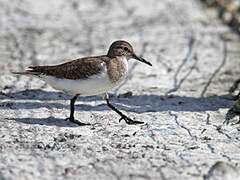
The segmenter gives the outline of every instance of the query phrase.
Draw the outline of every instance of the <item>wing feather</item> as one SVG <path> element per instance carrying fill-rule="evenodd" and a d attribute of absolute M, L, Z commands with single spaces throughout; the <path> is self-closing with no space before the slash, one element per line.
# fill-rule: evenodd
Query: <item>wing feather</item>
<path fill-rule="evenodd" d="M 12 72 L 16 74 L 33 75 L 38 75 L 36 76 L 44 75 L 53 76 L 57 78 L 68 79 L 84 79 L 89 77 L 95 74 L 97 74 L 101 72 L 103 67 L 102 63 L 106 61 L 107 57 L 105 56 L 97 56 L 99 57 L 82 58 L 71 61 L 63 64 L 52 66 L 30 66 L 29 69 L 31 69 L 24 72 Z"/>

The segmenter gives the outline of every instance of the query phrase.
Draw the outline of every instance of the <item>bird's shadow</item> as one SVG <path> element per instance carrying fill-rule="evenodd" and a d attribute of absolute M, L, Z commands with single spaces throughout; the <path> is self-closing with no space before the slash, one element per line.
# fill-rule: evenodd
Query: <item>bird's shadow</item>
<path fill-rule="evenodd" d="M 12 120 L 27 124 L 35 124 L 51 126 L 66 127 L 79 127 L 79 125 L 75 124 L 60 118 L 56 118 L 51 116 L 47 118 L 7 118 L 4 120 Z"/>
<path fill-rule="evenodd" d="M 125 94 L 118 97 L 113 96 L 111 99 L 112 103 L 118 108 L 125 111 L 139 113 L 154 112 L 173 111 L 178 112 L 182 111 L 187 112 L 197 112 L 212 111 L 216 111 L 222 108 L 230 108 L 234 105 L 233 97 L 229 94 L 219 96 L 197 97 L 177 96 L 169 95 L 171 96 L 151 95 L 133 95 L 129 94 Z M 20 92 L 4 94 L 0 94 L 0 99 L 5 99 L 4 103 L 0 104 L 0 109 L 29 109 L 46 107 L 47 108 L 69 109 L 69 105 L 67 105 L 55 101 L 60 100 L 68 100 L 73 97 L 60 92 L 51 91 L 35 90 L 25 90 Z M 97 105 L 78 104 L 80 103 L 76 101 L 76 111 L 97 111 L 110 110 L 106 104 L 101 97 L 94 97 L 79 97 L 78 100 L 82 102 L 97 101 L 103 101 Z M 48 118 L 20 118 L 10 119 L 14 120 L 29 124 L 40 124 L 60 126 L 72 126 L 72 123 L 66 122 L 62 119 L 51 117 Z M 35 102 L 33 101 L 23 101 L 17 102 L 13 100 L 25 100 L 39 100 Z M 227 113 L 225 121 L 229 122 L 229 117 Z"/>
<path fill-rule="evenodd" d="M 12 120 L 27 124 L 35 124 L 51 126 L 66 127 L 73 127 L 86 126 L 90 126 L 91 124 L 89 124 L 86 122 L 85 122 L 86 124 L 81 124 L 81 125 L 73 123 L 68 121 L 63 118 L 64 119 L 58 118 L 56 118 L 51 116 L 47 118 L 7 118 L 4 120 Z M 92 125 L 96 125 L 94 124 L 92 124 Z"/>

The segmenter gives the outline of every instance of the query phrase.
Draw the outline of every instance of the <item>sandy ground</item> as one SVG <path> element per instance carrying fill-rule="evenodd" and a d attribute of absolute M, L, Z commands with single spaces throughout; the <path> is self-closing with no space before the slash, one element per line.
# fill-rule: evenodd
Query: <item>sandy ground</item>
<path fill-rule="evenodd" d="M 118 1 L 102 0 L 96 1 L 58 0 L 24 1 L 14 0 L 10 1 L 0 0 L 0 139 L 0 179 L 28 180 L 33 179 L 129 179 L 159 179 L 164 180 L 239 179 L 240 159 L 239 124 L 237 124 L 239 117 L 228 113 L 234 102 L 229 90 L 239 77 L 240 42 L 238 36 L 233 33 L 215 17 L 214 11 L 205 10 L 198 1 L 191 0 L 179 1 L 175 0 L 147 1 Z M 108 108 L 101 97 L 79 97 L 76 107 L 76 116 L 79 120 L 91 123 L 90 126 L 80 127 L 64 120 L 69 114 L 69 102 L 70 96 L 55 90 L 39 79 L 12 75 L 10 71 L 21 71 L 30 65 L 45 65 L 58 64 L 75 58 L 105 54 L 110 44 L 117 39 L 124 39 L 132 43 L 137 53 L 141 55 L 153 64 L 152 68 L 132 60 L 128 81 L 111 94 L 112 102 L 131 117 L 144 122 L 146 124 L 130 126 L 118 121 L 119 116 Z"/>

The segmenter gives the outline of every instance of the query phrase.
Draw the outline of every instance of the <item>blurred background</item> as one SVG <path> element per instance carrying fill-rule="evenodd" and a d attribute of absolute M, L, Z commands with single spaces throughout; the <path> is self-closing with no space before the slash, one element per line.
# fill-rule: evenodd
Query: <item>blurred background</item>
<path fill-rule="evenodd" d="M 234 104 L 233 95 L 237 94 L 240 70 L 240 43 L 239 38 L 240 0 L 131 0 L 39 0 L 0 0 L 0 155 L 0 179 L 70 179 L 200 179 L 209 179 L 220 172 L 222 178 L 231 174 L 231 179 L 238 176 L 240 160 L 239 151 L 239 117 L 231 117 L 232 123 L 228 119 L 228 111 Z M 139 126 L 127 126 L 123 123 L 118 123 L 118 116 L 107 108 L 104 101 L 98 97 L 79 97 L 76 107 L 76 117 L 93 125 L 89 127 L 79 127 L 63 120 L 69 115 L 69 96 L 55 90 L 37 78 L 13 75 L 10 71 L 23 71 L 30 65 L 54 65 L 85 56 L 105 55 L 111 43 L 120 39 L 131 42 L 137 54 L 154 64 L 151 68 L 134 60 L 130 61 L 130 69 L 128 80 L 114 92 L 117 96 L 111 96 L 113 102 L 130 116 L 147 123 Z"/>
<path fill-rule="evenodd" d="M 30 65 L 50 65 L 57 64 L 81 57 L 106 54 L 109 46 L 112 42 L 119 39 L 123 39 L 132 43 L 137 53 L 143 56 L 154 64 L 152 69 L 141 65 L 140 68 L 134 68 L 139 64 L 134 63 L 129 77 L 132 78 L 131 73 L 134 69 L 136 76 L 148 77 L 149 81 L 145 81 L 146 88 L 152 87 L 165 92 L 177 87 L 180 81 L 186 76 L 192 80 L 198 78 L 198 86 L 202 86 L 202 91 L 204 90 L 203 79 L 211 75 L 212 72 L 207 67 L 213 63 L 221 67 L 221 53 L 225 39 L 233 41 L 230 51 L 235 51 L 229 56 L 239 56 L 238 50 L 239 46 L 234 43 L 238 37 L 234 34 L 230 33 L 228 26 L 223 25 L 220 21 L 221 17 L 224 22 L 237 32 L 239 30 L 237 21 L 239 8 L 239 1 L 216 1 L 212 0 L 206 1 L 193 1 L 180 2 L 173 0 L 164 0 L 160 2 L 151 0 L 147 4 L 143 1 L 109 1 L 105 0 L 95 1 L 71 1 L 57 0 L 49 1 L 43 0 L 38 2 L 25 0 L 20 1 L 16 0 L 11 2 L 5 1 L 0 1 L 1 8 L 0 13 L 1 32 L 0 37 L 0 65 L 2 76 L 1 87 L 16 85 L 22 87 L 38 88 L 45 85 L 40 82 L 33 79 L 22 82 L 14 81 L 15 77 L 5 73 L 13 71 L 21 71 Z M 223 64 L 228 65 L 231 70 L 231 64 Z M 197 68 L 198 64 L 202 72 Z M 191 74 L 197 74 L 194 78 Z M 202 95 L 206 92 L 198 92 Z M 181 73 L 181 69 L 186 72 Z M 137 82 L 137 78 L 132 82 Z M 205 64 L 203 68 L 201 64 Z M 24 79 L 27 77 L 19 77 Z"/>

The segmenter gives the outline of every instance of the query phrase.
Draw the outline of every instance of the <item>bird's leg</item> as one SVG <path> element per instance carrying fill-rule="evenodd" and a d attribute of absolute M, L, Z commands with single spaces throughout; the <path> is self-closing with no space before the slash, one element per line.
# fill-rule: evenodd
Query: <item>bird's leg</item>
<path fill-rule="evenodd" d="M 74 118 L 74 106 L 75 102 L 77 99 L 79 95 L 78 93 L 77 95 L 76 95 L 71 99 L 70 106 L 70 117 L 68 118 L 66 118 L 66 120 L 70 120 L 69 121 L 77 124 L 81 126 L 84 125 L 91 125 L 89 124 L 83 123 L 79 121 Z"/>
<path fill-rule="evenodd" d="M 75 106 L 74 108 L 75 102 L 77 99 L 79 95 L 76 95 L 71 99 L 70 104 L 70 116 L 69 120 L 72 121 L 74 120 L 74 114 Z"/>
<path fill-rule="evenodd" d="M 105 101 L 106 100 L 108 107 L 109 107 L 114 111 L 120 115 L 122 117 L 119 119 L 119 123 L 122 119 L 123 120 L 128 124 L 143 124 L 144 122 L 139 121 L 135 121 L 128 117 L 120 111 L 115 107 L 113 106 L 109 100 L 109 98 L 107 94 L 105 94 L 104 97 Z"/>

